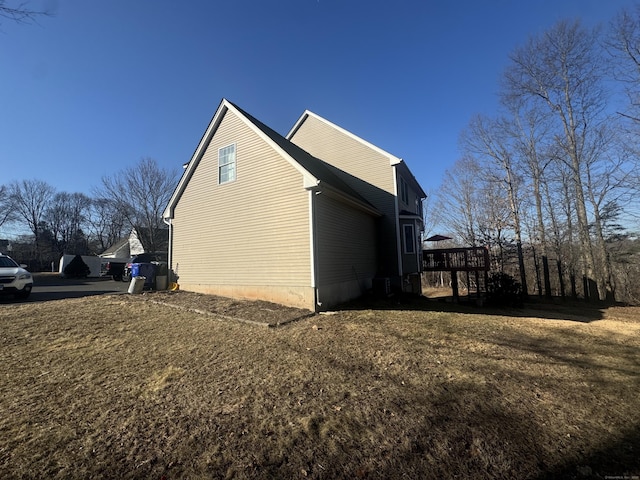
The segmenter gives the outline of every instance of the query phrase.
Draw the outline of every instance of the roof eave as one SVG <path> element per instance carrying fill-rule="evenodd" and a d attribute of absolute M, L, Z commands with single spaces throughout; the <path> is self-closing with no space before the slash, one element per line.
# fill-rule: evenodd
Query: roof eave
<path fill-rule="evenodd" d="M 371 205 L 351 196 L 326 182 L 318 181 L 316 185 L 307 187 L 308 190 L 326 191 L 332 195 L 338 197 L 346 203 L 371 215 L 377 217 L 382 217 L 383 215 L 380 211 Z"/>
<path fill-rule="evenodd" d="M 223 98 L 202 137 L 191 158 L 187 164 L 182 176 L 179 181 L 170 199 L 168 204 L 163 213 L 163 219 L 173 219 L 175 206 L 182 195 L 186 187 L 190 180 L 197 165 L 200 161 L 213 135 L 225 114 L 229 108 L 229 102 Z"/>
<path fill-rule="evenodd" d="M 427 194 L 424 191 L 404 160 L 400 159 L 400 161 L 395 164 L 393 164 L 394 166 L 402 164 L 408 173 L 412 182 L 417 189 L 421 199 L 427 198 Z"/>
<path fill-rule="evenodd" d="M 288 140 L 292 139 L 291 138 L 304 122 L 308 117 L 311 113 L 312 114 L 309 110 L 305 110 L 303 113 L 285 137 Z"/>

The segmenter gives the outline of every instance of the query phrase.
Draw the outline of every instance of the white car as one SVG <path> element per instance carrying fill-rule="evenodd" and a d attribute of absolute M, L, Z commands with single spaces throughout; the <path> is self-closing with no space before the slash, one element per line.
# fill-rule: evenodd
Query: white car
<path fill-rule="evenodd" d="M 33 285 L 33 279 L 31 274 L 25 269 L 26 265 L 19 265 L 10 257 L 0 253 L 0 294 L 8 293 L 13 295 L 17 298 L 26 298 L 30 295 Z"/>

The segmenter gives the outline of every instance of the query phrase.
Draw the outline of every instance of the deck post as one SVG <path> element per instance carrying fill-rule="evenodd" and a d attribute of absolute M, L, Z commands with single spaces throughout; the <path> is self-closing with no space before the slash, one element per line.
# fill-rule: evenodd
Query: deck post
<path fill-rule="evenodd" d="M 456 303 L 460 302 L 459 301 L 459 293 L 457 271 L 452 269 L 451 274 L 451 283 L 453 294 L 453 301 Z"/>

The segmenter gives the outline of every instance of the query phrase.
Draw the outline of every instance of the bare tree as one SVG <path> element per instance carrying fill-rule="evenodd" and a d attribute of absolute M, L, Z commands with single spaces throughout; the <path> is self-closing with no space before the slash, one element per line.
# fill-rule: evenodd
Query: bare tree
<path fill-rule="evenodd" d="M 633 197 L 629 192 L 629 178 L 633 172 L 625 156 L 625 148 L 616 148 L 616 134 L 618 130 L 612 118 L 611 123 L 602 125 L 597 135 L 589 145 L 585 173 L 585 182 L 587 198 L 590 202 L 593 218 L 593 228 L 596 244 L 596 259 L 603 274 L 606 292 L 609 300 L 615 300 L 615 286 L 612 271 L 611 257 L 606 240 L 606 234 L 605 230 L 608 214 L 611 210 L 611 206 L 615 205 L 620 208 L 626 205 L 629 198 Z"/>
<path fill-rule="evenodd" d="M 478 219 L 480 206 L 479 193 L 481 187 L 479 183 L 480 173 L 480 166 L 474 158 L 467 156 L 456 161 L 452 168 L 446 171 L 441 188 L 438 192 L 438 210 L 442 213 L 439 223 L 446 227 L 465 244 L 471 246 L 477 246 L 479 238 L 479 226 Z"/>
<path fill-rule="evenodd" d="M 40 240 L 46 213 L 49 204 L 55 193 L 55 188 L 41 180 L 24 180 L 20 182 L 15 182 L 10 185 L 10 193 L 16 213 L 20 220 L 23 220 L 34 236 L 35 251 L 38 261 L 42 260 Z"/>
<path fill-rule="evenodd" d="M 636 4 L 633 9 L 623 9 L 611 23 L 609 33 L 605 41 L 605 46 L 612 59 L 611 65 L 614 79 L 621 84 L 627 96 L 627 104 L 621 107 L 619 114 L 622 119 L 629 120 L 627 130 L 628 136 L 625 142 L 625 148 L 631 153 L 628 164 L 634 164 L 633 168 L 629 169 L 628 184 L 635 191 L 634 199 L 637 207 L 640 190 L 640 148 L 638 144 L 640 139 L 639 133 L 640 121 L 640 4 Z"/>
<path fill-rule="evenodd" d="M 504 194 L 504 186 L 499 182 L 478 178 L 477 187 L 477 198 L 482 206 L 477 212 L 478 230 L 482 244 L 488 247 L 494 269 L 504 273 L 509 259 L 512 242 L 510 235 L 513 231 L 511 212 L 509 202 Z"/>
<path fill-rule="evenodd" d="M 16 214 L 15 210 L 13 206 L 13 199 L 10 194 L 9 188 L 4 185 L 0 185 L 0 227 L 7 223 L 9 223 L 16 218 Z"/>
<path fill-rule="evenodd" d="M 91 202 L 90 198 L 81 193 L 76 193 L 58 192 L 54 196 L 46 214 L 47 223 L 57 244 L 58 254 L 69 253 L 73 253 L 77 254 L 86 253 L 87 247 L 86 237 L 82 228 L 86 223 L 89 206 Z"/>
<path fill-rule="evenodd" d="M 98 251 L 102 252 L 122 238 L 125 233 L 127 222 L 123 214 L 118 208 L 117 202 L 107 199 L 100 198 L 96 199 L 92 199 L 89 209 L 87 221 L 89 233 Z"/>
<path fill-rule="evenodd" d="M 98 194 L 99 198 L 113 201 L 120 214 L 124 217 L 132 228 L 137 228 L 140 234 L 144 236 L 145 249 L 149 251 L 159 251 L 166 243 L 166 227 L 162 220 L 162 213 L 172 194 L 178 179 L 178 172 L 161 169 L 153 158 L 142 158 L 137 165 L 127 168 L 112 176 L 104 176 Z"/>
<path fill-rule="evenodd" d="M 572 297 L 577 298 L 576 276 L 578 261 L 578 254 L 575 247 L 575 232 L 573 219 L 575 215 L 575 202 L 573 198 L 569 170 L 562 162 L 549 165 L 552 167 L 551 171 L 545 171 L 545 180 L 542 182 L 546 212 L 551 226 L 550 233 L 551 241 L 556 257 L 561 295 L 564 296 L 564 270 L 568 271 Z"/>
<path fill-rule="evenodd" d="M 471 153 L 484 160 L 483 176 L 492 183 L 496 183 L 502 191 L 507 203 L 511 219 L 510 226 L 513 230 L 515 237 L 521 284 L 525 297 L 528 291 L 522 244 L 522 227 L 520 211 L 521 204 L 518 192 L 520 182 L 518 178 L 517 167 L 514 157 L 515 151 L 512 138 L 508 135 L 509 129 L 509 122 L 505 119 L 494 120 L 477 115 L 470 123 L 469 128 L 462 137 L 465 148 Z M 492 192 L 490 198 L 500 195 L 500 192 Z"/>
<path fill-rule="evenodd" d="M 422 234 L 424 239 L 432 235 L 438 226 L 439 218 L 439 213 L 435 207 L 436 192 L 431 190 L 426 192 L 426 197 L 422 203 L 422 216 L 424 221 L 424 225 Z"/>
<path fill-rule="evenodd" d="M 513 145 L 520 169 L 525 180 L 526 195 L 532 197 L 532 207 L 535 211 L 535 227 L 530 238 L 533 248 L 539 246 L 541 255 L 544 285 L 544 291 L 547 297 L 551 296 L 551 287 L 548 258 L 548 250 L 545 217 L 543 213 L 543 184 L 545 180 L 544 173 L 550 162 L 548 146 L 551 128 L 549 120 L 549 113 L 535 104 L 516 102 L 503 97 L 503 103 L 511 114 L 512 122 L 504 124 L 513 140 Z M 538 288 L 540 296 L 543 290 L 540 284 Z"/>
<path fill-rule="evenodd" d="M 606 48 L 613 60 L 611 64 L 614 78 L 622 84 L 628 97 L 629 110 L 618 114 L 636 123 L 640 123 L 640 5 L 636 5 L 633 10 L 625 9 L 621 10 L 611 23 L 609 33 L 604 43 Z"/>
<path fill-rule="evenodd" d="M 52 16 L 51 11 L 35 10 L 28 7 L 28 2 L 20 2 L 8 3 L 7 0 L 0 0 L 0 17 L 19 23 L 27 23 L 34 22 L 38 17 L 45 16 Z"/>
<path fill-rule="evenodd" d="M 578 22 L 572 23 L 563 20 L 540 36 L 533 38 L 523 47 L 516 49 L 510 58 L 510 65 L 505 74 L 506 96 L 532 102 L 539 102 L 547 107 L 558 123 L 562 134 L 556 136 L 559 148 L 556 160 L 563 162 L 570 168 L 577 218 L 577 222 L 584 276 L 588 279 L 596 279 L 603 288 L 606 282 L 596 268 L 594 253 L 589 231 L 589 222 L 583 180 L 586 159 L 584 149 L 590 137 L 601 121 L 606 98 L 603 83 L 604 73 L 601 56 L 596 50 L 598 43 L 597 31 L 582 28 Z M 585 297 L 599 298 L 598 291 L 585 291 Z"/>

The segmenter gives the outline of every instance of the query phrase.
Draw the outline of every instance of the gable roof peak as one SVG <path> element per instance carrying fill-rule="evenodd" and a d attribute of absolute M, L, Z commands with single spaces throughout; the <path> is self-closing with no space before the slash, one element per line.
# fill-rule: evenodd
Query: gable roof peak
<path fill-rule="evenodd" d="M 325 162 L 313 156 L 254 117 L 227 99 L 223 98 L 185 169 L 181 178 L 163 214 L 164 219 L 173 218 L 174 209 L 180 197 L 184 191 L 196 168 L 227 111 L 231 111 L 237 116 L 259 136 L 270 145 L 303 176 L 305 186 L 319 185 L 323 183 L 331 187 L 342 194 L 352 199 L 357 203 L 377 214 L 377 210 L 368 202 L 338 177 Z"/>
<path fill-rule="evenodd" d="M 292 138 L 305 121 L 310 117 L 311 117 L 325 124 L 351 138 L 368 147 L 382 155 L 388 157 L 391 165 L 395 165 L 401 163 L 402 159 L 390 153 L 360 137 L 338 125 L 313 112 L 309 110 L 305 110 L 304 112 L 286 136 L 287 140 L 292 140 Z"/>

